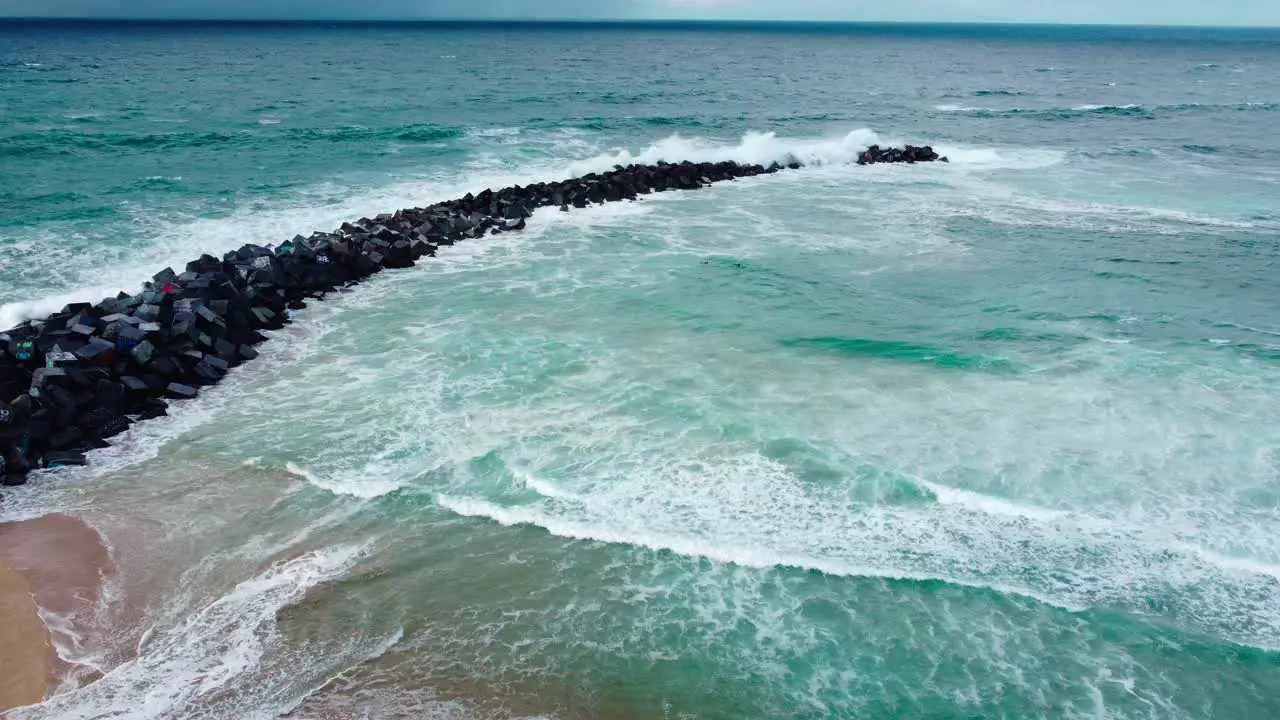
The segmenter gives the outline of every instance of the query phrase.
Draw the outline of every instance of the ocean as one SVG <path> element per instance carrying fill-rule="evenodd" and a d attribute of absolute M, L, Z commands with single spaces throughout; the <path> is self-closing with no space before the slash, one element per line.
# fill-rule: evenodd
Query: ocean
<path fill-rule="evenodd" d="M 634 162 L 804 159 L 806 169 L 566 213 L 539 210 L 526 231 L 441 248 L 440 257 L 312 304 L 262 347 L 263 356 L 164 419 L 139 425 L 85 467 L 47 472 L 3 498 L 0 520 L 64 511 L 84 518 L 105 536 L 113 560 L 101 601 L 68 618 L 46 613 L 62 657 L 86 669 L 18 718 L 1259 718 L 1280 716 L 1280 181 L 1280 31 L 976 26 L 112 24 L 0 23 L 0 326 L 134 288 L 164 266 L 487 189 L 557 179 Z M 851 162 L 869 143 L 934 145 L 951 163 L 858 167 Z"/>

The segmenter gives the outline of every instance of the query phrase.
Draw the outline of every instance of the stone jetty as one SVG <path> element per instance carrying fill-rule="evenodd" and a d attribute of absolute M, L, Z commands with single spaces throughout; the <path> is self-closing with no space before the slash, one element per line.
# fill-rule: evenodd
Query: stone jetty
<path fill-rule="evenodd" d="M 232 368 L 257 358 L 256 346 L 289 321 L 289 311 L 303 309 L 306 301 L 358 282 L 384 269 L 408 268 L 447 245 L 523 229 L 535 209 L 552 206 L 561 210 L 634 199 L 655 192 L 696 189 L 717 182 L 801 168 L 795 159 L 768 167 L 734 162 L 634 165 L 563 181 L 491 190 L 423 208 L 408 209 L 346 223 L 334 232 L 298 236 L 275 247 L 248 244 L 219 258 L 203 254 L 180 270 L 162 269 L 134 295 L 124 292 L 96 303 L 75 303 L 40 321 L 29 321 L 0 335 L 0 484 L 22 486 L 34 469 L 85 465 L 87 452 L 106 447 L 135 423 L 164 416 L 171 401 L 195 399 L 201 388 L 221 381 Z M 875 145 L 859 155 L 858 164 L 946 161 L 929 147 L 880 148 Z"/>
<path fill-rule="evenodd" d="M 858 155 L 857 164 L 864 165 L 882 163 L 910 163 L 939 161 L 944 162 L 949 162 L 948 158 L 940 156 L 929 146 L 920 147 L 909 145 L 899 148 L 882 148 L 877 145 L 873 145 Z"/>

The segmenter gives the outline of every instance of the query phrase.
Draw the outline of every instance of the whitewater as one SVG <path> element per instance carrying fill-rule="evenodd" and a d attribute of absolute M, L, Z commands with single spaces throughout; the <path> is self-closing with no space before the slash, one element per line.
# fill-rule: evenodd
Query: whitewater
<path fill-rule="evenodd" d="M 1280 696 L 1280 365 L 1272 262 L 1280 223 L 1280 150 L 1269 131 L 1280 99 L 1280 58 L 1273 38 L 1226 34 L 1095 40 L 916 33 L 620 30 L 129 26 L 0 30 L 6 114 L 0 138 L 0 326 L 136 287 L 163 266 L 480 191 L 659 161 L 806 162 L 806 169 L 564 213 L 542 208 L 522 231 L 440 249 L 439 257 L 315 302 L 261 347 L 263 355 L 163 420 L 139 424 L 86 467 L 44 473 L 0 503 L 4 521 L 65 511 L 102 533 L 112 559 L 99 600 L 66 618 L 46 613 L 61 658 L 81 669 L 42 704 L 11 713 L 15 718 L 1088 717 L 1145 718 L 1268 717 Z M 950 164 L 856 167 L 864 146 L 931 143 Z M 939 56 L 965 72 L 935 72 Z"/>

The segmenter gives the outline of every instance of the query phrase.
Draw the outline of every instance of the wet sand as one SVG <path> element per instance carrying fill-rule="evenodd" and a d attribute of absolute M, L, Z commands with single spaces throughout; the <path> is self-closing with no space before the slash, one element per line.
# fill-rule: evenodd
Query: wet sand
<path fill-rule="evenodd" d="M 23 575 L 0 561 L 0 669 L 0 711 L 38 702 L 44 697 L 50 673 L 49 660 L 52 651 L 47 631 L 37 612 L 30 585 Z"/>
<path fill-rule="evenodd" d="M 51 634 L 39 614 L 40 609 L 65 618 L 73 618 L 93 609 L 100 599 L 103 577 L 109 565 L 109 556 L 98 533 L 78 519 L 64 515 L 49 515 L 35 519 L 0 525 L 0 669 L 0 711 L 40 702 L 72 669 L 60 660 L 54 651 Z"/>

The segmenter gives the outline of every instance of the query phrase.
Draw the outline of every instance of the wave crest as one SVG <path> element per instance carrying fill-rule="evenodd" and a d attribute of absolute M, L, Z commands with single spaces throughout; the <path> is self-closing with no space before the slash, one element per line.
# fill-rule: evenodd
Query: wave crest
<path fill-rule="evenodd" d="M 352 126 L 328 128 L 303 128 L 275 129 L 279 121 L 265 120 L 257 123 L 258 129 L 229 132 L 217 131 L 188 131 L 157 133 L 138 133 L 84 132 L 62 129 L 55 129 L 15 134 L 0 144 L 0 157 L 44 157 L 73 154 L 79 152 L 156 151 L 217 146 L 247 150 L 266 144 L 278 144 L 282 134 L 288 141 L 301 142 L 358 143 L 384 141 L 419 142 L 439 142 L 463 136 L 465 130 L 460 127 L 425 124 L 416 124 L 379 128 Z"/>
<path fill-rule="evenodd" d="M 968 114 L 979 117 L 1021 117 L 1049 121 L 1105 116 L 1153 118 L 1159 115 L 1193 112 L 1223 113 L 1228 112 L 1267 112 L 1280 111 L 1280 103 L 1262 102 L 1247 102 L 1246 103 L 1220 104 L 1185 103 L 1148 106 L 1139 104 L 1082 104 L 1069 107 L 1027 108 L 997 108 L 977 107 L 955 104 L 941 104 L 934 107 L 937 112 Z"/>

